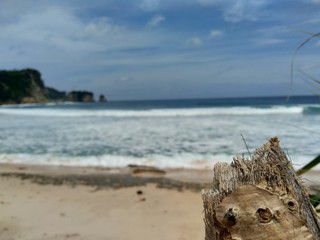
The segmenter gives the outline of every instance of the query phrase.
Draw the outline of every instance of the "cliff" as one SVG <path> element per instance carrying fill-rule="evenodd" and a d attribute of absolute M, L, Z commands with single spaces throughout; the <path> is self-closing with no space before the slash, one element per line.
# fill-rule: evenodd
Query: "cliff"
<path fill-rule="evenodd" d="M 93 93 L 86 91 L 73 91 L 69 93 L 68 93 L 66 97 L 66 100 L 70 101 L 79 102 L 94 102 L 94 98 Z"/>
<path fill-rule="evenodd" d="M 90 102 L 94 102 L 94 95 L 92 92 L 84 91 L 72 91 L 68 93 L 61 91 L 55 89 L 50 87 L 46 87 L 41 77 L 41 73 L 34 69 L 25 69 L 21 70 L 13 70 L 9 71 L 5 70 L 0 70 L 0 104 L 9 104 L 32 103 L 38 103 L 58 101 Z"/>
<path fill-rule="evenodd" d="M 53 88 L 49 87 L 47 87 L 46 90 L 46 94 L 48 99 L 53 100 L 64 100 L 66 97 L 66 92 L 62 91 L 59 91 Z"/>
<path fill-rule="evenodd" d="M 30 103 L 43 102 L 47 100 L 46 89 L 44 84 L 41 78 L 41 74 L 37 70 L 31 69 L 25 69 L 18 71 L 19 70 L 7 71 L 4 70 L 0 71 L 0 103 Z"/>
<path fill-rule="evenodd" d="M 107 102 L 107 100 L 104 95 L 100 95 L 99 98 L 99 102 Z"/>

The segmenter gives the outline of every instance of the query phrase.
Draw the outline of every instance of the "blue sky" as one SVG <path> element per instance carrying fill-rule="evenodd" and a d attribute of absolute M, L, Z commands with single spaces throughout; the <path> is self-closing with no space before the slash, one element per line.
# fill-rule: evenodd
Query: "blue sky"
<path fill-rule="evenodd" d="M 299 51 L 295 62 L 294 83 L 290 91 L 290 64 L 295 48 L 313 33 L 320 32 L 320 0 L 139 0 L 54 0 L 0 0 L 0 67 L 6 69 L 37 68 L 41 73 L 46 85 L 62 90 L 88 90 L 94 92 L 96 97 L 100 94 L 105 94 L 109 100 L 187 98 L 233 97 L 286 95 L 290 93 L 294 95 L 309 94 L 315 89 L 303 81 L 300 70 L 318 78 L 320 44 L 318 39 L 314 39 Z"/>

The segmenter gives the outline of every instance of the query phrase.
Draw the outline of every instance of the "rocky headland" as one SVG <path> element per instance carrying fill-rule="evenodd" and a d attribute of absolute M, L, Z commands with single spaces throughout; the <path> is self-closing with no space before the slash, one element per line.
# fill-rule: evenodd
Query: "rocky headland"
<path fill-rule="evenodd" d="M 71 101 L 76 102 L 94 102 L 94 93 L 87 91 L 72 91 L 70 92 L 60 91 L 51 87 L 45 86 L 44 82 L 41 77 L 41 73 L 37 70 L 27 68 L 29 69 L 17 70 L 0 70 L 0 104 L 11 104 L 34 103 L 57 102 Z M 104 102 L 100 100 L 105 98 L 102 94 L 103 98 L 98 99 L 102 102 Z"/>

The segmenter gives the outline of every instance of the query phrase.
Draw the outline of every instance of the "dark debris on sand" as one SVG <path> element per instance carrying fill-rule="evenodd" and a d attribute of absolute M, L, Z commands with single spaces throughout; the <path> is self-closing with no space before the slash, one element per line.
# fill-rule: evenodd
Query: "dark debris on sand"
<path fill-rule="evenodd" d="M 183 182 L 171 179 L 159 177 L 143 177 L 133 176 L 129 174 L 103 174 L 81 175 L 59 175 L 57 176 L 36 174 L 22 173 L 1 173 L 0 176 L 3 177 L 14 177 L 19 178 L 23 180 L 29 180 L 34 183 L 45 185 L 51 184 L 52 185 L 68 185 L 72 187 L 76 187 L 78 185 L 83 185 L 88 186 L 95 187 L 96 190 L 107 189 L 116 189 L 128 187 L 144 186 L 148 184 L 155 184 L 159 188 L 173 189 L 179 191 L 188 190 L 195 191 L 199 191 L 210 186 L 208 184 L 198 183 L 193 183 Z"/>

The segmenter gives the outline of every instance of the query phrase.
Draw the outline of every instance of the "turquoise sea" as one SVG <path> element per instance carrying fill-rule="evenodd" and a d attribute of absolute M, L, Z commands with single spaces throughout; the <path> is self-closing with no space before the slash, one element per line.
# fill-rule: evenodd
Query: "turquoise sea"
<path fill-rule="evenodd" d="M 306 97 L 292 97 L 287 101 L 285 97 L 211 99 L 169 100 L 139 101 L 128 101 L 100 103 L 75 103 L 20 105 L 0 105 L 0 162 L 54 165 L 121 167 L 130 164 L 141 164 L 161 167 L 180 168 L 211 168 L 218 161 L 230 162 L 235 155 L 250 156 L 242 137 L 244 137 L 251 153 L 273 136 L 278 136 L 283 147 L 297 169 L 320 153 L 320 97 L 312 96 Z"/>

